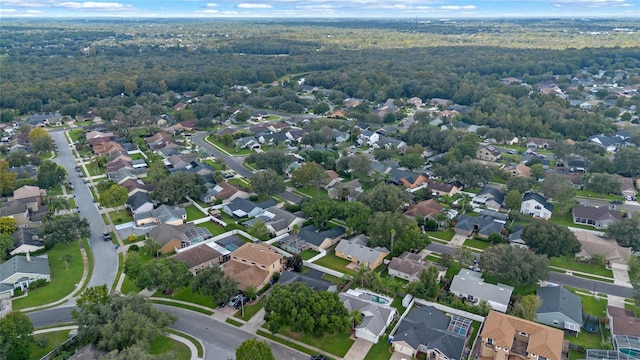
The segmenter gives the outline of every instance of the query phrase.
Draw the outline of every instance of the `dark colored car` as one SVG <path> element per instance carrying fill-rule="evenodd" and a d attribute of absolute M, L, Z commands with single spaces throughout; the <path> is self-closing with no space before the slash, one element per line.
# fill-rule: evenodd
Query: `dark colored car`
<path fill-rule="evenodd" d="M 611 204 L 622 204 L 625 203 L 621 200 L 613 200 L 612 199 Z"/>
<path fill-rule="evenodd" d="M 103 237 L 104 241 L 110 241 L 112 240 L 111 236 L 109 232 L 103 232 Z"/>
<path fill-rule="evenodd" d="M 313 360 L 327 360 L 327 358 L 323 355 L 318 354 L 316 355 L 312 355 L 310 359 Z"/>

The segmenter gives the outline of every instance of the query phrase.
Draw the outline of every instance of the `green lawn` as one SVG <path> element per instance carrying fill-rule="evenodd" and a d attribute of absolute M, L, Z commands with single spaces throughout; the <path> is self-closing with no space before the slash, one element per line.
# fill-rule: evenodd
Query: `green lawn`
<path fill-rule="evenodd" d="M 65 330 L 61 331 L 50 332 L 34 336 L 37 337 L 44 337 L 50 340 L 44 348 L 41 348 L 32 343 L 31 346 L 31 354 L 29 359 L 34 360 L 38 360 L 63 343 L 69 338 L 69 334 L 70 330 Z"/>
<path fill-rule="evenodd" d="M 109 213 L 109 215 L 114 224 L 117 225 L 133 221 L 133 217 L 132 216 L 127 209 L 119 209 L 121 210 L 116 210 Z"/>
<path fill-rule="evenodd" d="M 227 147 L 224 145 L 213 136 L 209 136 L 204 139 L 207 141 L 229 153 L 233 155 L 238 156 L 249 155 L 253 153 L 254 152 L 248 149 L 237 149 L 234 147 Z"/>
<path fill-rule="evenodd" d="M 190 205 L 185 208 L 185 209 L 187 213 L 187 221 L 191 221 L 203 218 L 207 216 L 207 215 L 200 211 L 196 206 L 192 205 Z"/>
<path fill-rule="evenodd" d="M 54 187 L 49 189 L 47 189 L 47 195 L 50 196 L 59 196 L 63 194 L 62 190 L 62 186 L 63 185 L 59 184 Z"/>
<path fill-rule="evenodd" d="M 328 274 L 327 275 L 326 273 L 322 275 L 322 278 L 332 283 L 332 284 L 339 285 L 343 283 L 343 278 L 339 278 L 335 276 Z"/>
<path fill-rule="evenodd" d="M 97 161 L 92 161 L 92 162 L 86 165 L 87 171 L 88 171 L 90 176 L 95 176 L 104 174 L 104 167 L 98 166 L 96 162 Z"/>
<path fill-rule="evenodd" d="M 386 335 L 385 337 L 381 338 L 378 343 L 373 345 L 363 360 L 390 360 L 392 353 L 391 344 L 388 343 Z"/>
<path fill-rule="evenodd" d="M 242 309 L 237 311 L 234 315 L 236 317 L 243 320 L 248 321 L 258 312 L 265 306 L 266 302 L 265 297 L 262 297 L 260 300 L 254 303 L 250 304 L 245 304 L 244 309 L 244 316 L 242 316 Z"/>
<path fill-rule="evenodd" d="M 251 188 L 250 183 L 245 180 L 238 178 L 233 178 L 225 180 L 230 184 L 231 184 L 244 188 Z"/>
<path fill-rule="evenodd" d="M 30 291 L 28 296 L 13 301 L 13 309 L 17 310 L 39 305 L 51 303 L 61 299 L 71 293 L 76 288 L 76 284 L 80 285 L 79 283 L 83 273 L 84 266 L 79 246 L 77 242 L 73 242 L 69 244 L 56 244 L 52 249 L 47 252 L 51 277 L 51 282 L 44 286 Z M 60 259 L 67 254 L 71 255 L 72 259 L 67 270 L 66 264 Z"/>
<path fill-rule="evenodd" d="M 286 346 L 297 350 L 306 354 L 311 355 L 318 353 L 315 351 L 291 342 L 274 335 L 268 332 L 261 330 L 257 330 L 257 334 L 261 336 L 269 339 L 275 342 L 282 344 Z M 328 360 L 332 360 L 330 357 Z"/>
<path fill-rule="evenodd" d="M 314 263 L 343 273 L 347 273 L 353 275 L 357 273 L 356 271 L 348 269 L 346 266 L 352 262 L 348 260 L 337 257 L 331 250 L 323 257 L 315 261 Z"/>
<path fill-rule="evenodd" d="M 635 305 L 633 304 L 625 303 L 625 309 L 630 310 L 634 312 L 636 317 L 640 317 L 640 306 Z"/>
<path fill-rule="evenodd" d="M 303 260 L 308 260 L 315 256 L 319 254 L 319 252 L 317 252 L 311 249 L 307 249 L 309 250 L 306 250 L 300 254 Z"/>
<path fill-rule="evenodd" d="M 602 338 L 600 331 L 595 333 L 589 333 L 583 330 L 577 337 L 569 334 L 565 334 L 565 340 L 568 340 L 570 343 L 583 346 L 586 349 L 594 349 L 601 348 Z M 605 329 L 604 330 L 601 325 L 601 329 L 604 333 L 604 339 L 607 339 L 609 335 L 609 331 Z M 578 358 L 583 359 L 584 355 Z"/>
<path fill-rule="evenodd" d="M 321 337 L 316 337 L 310 334 L 306 334 L 297 332 L 292 332 L 289 327 L 281 329 L 280 333 L 283 335 L 317 348 L 340 357 L 344 356 L 348 351 L 354 342 L 354 340 L 351 340 L 349 332 L 330 334 L 325 335 Z"/>
<path fill-rule="evenodd" d="M 79 129 L 75 130 L 73 130 L 69 131 L 69 137 L 71 138 L 72 142 L 78 141 L 82 136 L 84 132 L 83 130 Z"/>
<path fill-rule="evenodd" d="M 560 211 L 556 211 L 552 213 L 550 221 L 556 224 L 563 226 L 579 228 L 591 230 L 598 230 L 593 227 L 580 224 L 574 224 L 573 221 L 572 216 L 570 212 L 564 213 L 560 213 Z"/>
<path fill-rule="evenodd" d="M 141 154 L 143 153 L 133 153 L 135 154 L 131 154 L 131 159 L 134 160 L 139 160 L 141 159 L 146 160 L 146 158 Z"/>
<path fill-rule="evenodd" d="M 163 295 L 162 291 L 158 291 L 152 296 L 162 298 L 169 298 L 188 302 L 201 305 L 210 308 L 212 310 L 218 305 L 212 303 L 211 297 L 207 296 L 197 293 L 192 292 L 191 287 L 183 287 L 185 288 L 176 289 L 173 294 L 169 295 Z"/>
<path fill-rule="evenodd" d="M 492 243 L 488 241 L 479 240 L 475 239 L 468 239 L 464 241 L 464 245 L 466 246 L 475 248 L 483 250 L 487 249 L 488 247 L 492 245 Z"/>
<path fill-rule="evenodd" d="M 605 317 L 606 315 L 607 297 L 598 297 L 596 298 L 592 296 L 582 295 L 578 294 L 582 301 L 582 305 L 584 313 L 601 317 Z"/>
<path fill-rule="evenodd" d="M 303 194 L 307 195 L 311 197 L 327 197 L 328 195 L 328 191 L 322 188 L 306 187 L 301 187 L 294 189 L 297 191 Z"/>
<path fill-rule="evenodd" d="M 573 256 L 563 256 L 563 257 L 550 258 L 550 265 L 570 270 L 578 271 L 587 273 L 597 275 L 613 278 L 613 274 L 611 270 L 606 268 L 604 265 L 597 265 L 581 262 L 576 262 Z"/>
<path fill-rule="evenodd" d="M 171 339 L 167 336 L 161 335 L 156 338 L 150 345 L 149 352 L 152 354 L 157 355 L 173 351 L 174 355 L 173 359 L 180 360 L 191 360 L 191 352 L 188 347 L 184 344 L 176 340 Z"/>
<path fill-rule="evenodd" d="M 208 310 L 192 305 L 180 303 L 164 300 L 154 299 L 149 300 L 153 303 L 180 308 L 204 314 L 208 316 L 214 314 L 214 312 L 210 310 Z"/>
<path fill-rule="evenodd" d="M 228 318 L 224 320 L 226 321 L 225 322 L 235 326 L 238 327 L 240 327 L 244 324 L 232 318 Z"/>
<path fill-rule="evenodd" d="M 196 347 L 197 351 L 197 356 L 201 358 L 204 356 L 204 350 L 201 343 L 198 340 L 187 334 L 173 329 L 167 329 L 167 332 L 178 335 L 189 340 Z"/>
<path fill-rule="evenodd" d="M 198 227 L 202 227 L 206 228 L 210 231 L 212 235 L 216 236 L 222 234 L 231 230 L 232 228 L 229 227 L 229 226 L 225 228 L 212 221 L 211 221 L 206 222 L 201 224 L 198 224 Z"/>
<path fill-rule="evenodd" d="M 623 200 L 623 197 L 618 195 L 604 194 L 597 193 L 589 190 L 576 190 L 576 196 L 588 198 L 598 199 L 611 200 Z"/>
<path fill-rule="evenodd" d="M 449 241 L 454 237 L 455 233 L 453 229 L 447 229 L 449 230 L 441 231 L 429 231 L 426 233 L 427 235 Z"/>

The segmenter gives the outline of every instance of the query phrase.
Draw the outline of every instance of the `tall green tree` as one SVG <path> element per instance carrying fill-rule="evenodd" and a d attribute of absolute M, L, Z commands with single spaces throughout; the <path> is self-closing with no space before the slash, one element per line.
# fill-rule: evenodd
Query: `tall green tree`
<path fill-rule="evenodd" d="M 552 199 L 559 202 L 565 202 L 570 200 L 574 198 L 575 194 L 575 189 L 569 180 L 565 177 L 561 175 L 557 174 L 551 174 L 546 176 L 544 181 L 541 186 L 541 189 L 547 199 Z"/>
<path fill-rule="evenodd" d="M 328 176 L 324 168 L 320 165 L 315 162 L 306 162 L 297 169 L 293 171 L 291 180 L 294 184 L 298 184 L 304 186 L 314 187 L 316 189 L 316 193 L 319 188 L 323 186 L 324 183 Z"/>
<path fill-rule="evenodd" d="M 65 169 L 58 165 L 50 161 L 45 161 L 40 164 L 38 169 L 37 180 L 37 185 L 42 188 L 49 189 L 53 188 L 58 185 L 62 184 L 62 181 L 66 178 L 66 173 Z"/>
<path fill-rule="evenodd" d="M 630 177 L 634 176 L 640 172 L 640 149 L 633 147 L 626 147 L 618 150 L 615 155 L 613 163 L 616 173 L 625 176 Z"/>
<path fill-rule="evenodd" d="M 438 272 L 435 266 L 430 266 L 428 270 L 423 270 L 418 281 L 411 282 L 409 286 L 409 293 L 418 298 L 428 300 L 434 300 L 437 296 L 440 290 L 438 279 Z"/>
<path fill-rule="evenodd" d="M 543 254 L 552 257 L 556 257 L 575 254 L 580 251 L 581 246 L 575 235 L 567 227 L 558 225 L 547 221 L 539 220 L 526 225 L 522 231 L 522 238 L 528 246 L 535 249 L 536 254 Z"/>
<path fill-rule="evenodd" d="M 592 173 L 594 174 L 587 175 L 582 178 L 582 181 L 585 185 L 587 189 L 601 194 L 620 194 L 620 182 L 612 176 L 608 174 L 602 173 Z"/>
<path fill-rule="evenodd" d="M 258 172 L 253 175 L 250 180 L 251 184 L 251 188 L 253 192 L 260 196 L 271 195 L 275 195 L 284 192 L 286 188 L 283 177 L 273 170 L 270 169 Z"/>
<path fill-rule="evenodd" d="M 358 200 L 365 204 L 375 212 L 394 212 L 399 211 L 401 207 L 410 200 L 409 193 L 401 189 L 402 188 L 389 184 L 381 183 L 364 192 L 358 196 Z"/>
<path fill-rule="evenodd" d="M 269 169 L 275 171 L 277 174 L 282 175 L 284 174 L 287 167 L 290 163 L 290 159 L 280 150 L 272 150 L 264 152 L 251 155 L 245 160 L 250 163 L 255 163 L 258 168 L 266 170 Z"/>
<path fill-rule="evenodd" d="M 546 279 L 548 272 L 548 258 L 543 255 L 537 255 L 525 249 L 517 247 L 513 247 L 507 244 L 499 244 L 487 248 L 482 254 L 480 260 L 480 265 L 488 275 L 495 277 L 500 282 L 513 286 L 530 285 L 536 284 L 540 280 Z"/>
<path fill-rule="evenodd" d="M 542 303 L 541 299 L 535 294 L 530 294 L 524 296 L 515 302 L 513 310 L 512 315 L 531 321 L 536 321 L 536 313 L 538 309 Z"/>
<path fill-rule="evenodd" d="M 92 292 L 90 287 L 81 296 L 78 301 L 78 309 L 72 310 L 72 316 L 79 326 L 78 333 L 81 339 L 97 344 L 98 348 L 108 351 L 116 350 L 121 351 L 132 346 L 138 345 L 147 348 L 150 343 L 160 335 L 164 334 L 169 324 L 176 320 L 174 317 L 153 307 L 142 295 L 132 294 L 124 296 L 117 294 L 106 295 L 103 288 Z"/>
<path fill-rule="evenodd" d="M 302 283 L 287 285 L 275 285 L 267 299 L 265 310 L 265 319 L 267 328 L 274 334 L 284 327 L 290 327 L 292 331 L 305 333 L 318 337 L 327 334 L 346 331 L 349 327 L 349 314 L 336 293 L 325 291 L 314 291 Z"/>
<path fill-rule="evenodd" d="M 517 190 L 510 190 L 505 197 L 504 203 L 507 208 L 518 212 L 522 203 L 522 194 Z"/>
<path fill-rule="evenodd" d="M 390 250 L 392 256 L 400 254 L 405 251 L 409 251 L 415 249 L 423 249 L 429 242 L 426 236 L 422 233 L 415 220 L 397 212 L 376 212 L 371 218 L 365 232 L 370 238 L 370 246 L 381 246 Z"/>
<path fill-rule="evenodd" d="M 191 280 L 191 285 L 192 291 L 211 297 L 213 303 L 217 304 L 228 301 L 230 298 L 238 293 L 237 282 L 232 278 L 226 276 L 218 266 L 212 267 L 200 270 Z"/>
<path fill-rule="evenodd" d="M 186 263 L 177 261 L 171 258 L 165 259 L 154 260 L 146 264 L 141 268 L 135 281 L 136 285 L 141 288 L 145 288 L 152 289 L 156 288 L 161 290 L 165 293 L 170 293 L 176 288 L 186 286 L 191 278 L 191 274 L 188 269 Z"/>
<path fill-rule="evenodd" d="M 17 173 L 12 172 L 8 171 L 9 167 L 9 163 L 4 159 L 0 159 L 0 194 L 3 196 L 10 196 L 17 187 Z"/>
<path fill-rule="evenodd" d="M 248 339 L 242 342 L 236 350 L 236 360 L 276 360 L 272 352 L 271 348 L 266 342 L 262 341 L 252 338 L 253 339 Z"/>
<path fill-rule="evenodd" d="M 89 221 L 85 218 L 74 215 L 62 215 L 50 219 L 46 219 L 38 232 L 40 237 L 44 239 L 46 246 L 52 246 L 58 243 L 63 243 L 67 244 L 72 242 L 91 237 L 91 231 Z"/>
<path fill-rule="evenodd" d="M 188 196 L 194 199 L 198 199 L 204 194 L 206 190 L 204 178 L 200 175 L 195 173 L 177 172 L 160 181 L 152 194 L 152 198 L 162 202 L 167 202 L 170 204 L 177 204 Z"/>
<path fill-rule="evenodd" d="M 34 329 L 33 324 L 30 319 L 23 313 L 19 311 L 12 311 L 0 319 L 0 358 L 8 360 L 25 360 L 30 358 L 31 352 L 31 345 L 33 342 L 32 333 Z"/>
<path fill-rule="evenodd" d="M 117 184 L 113 184 L 107 191 L 103 192 L 100 198 L 100 205 L 108 208 L 112 208 L 124 205 L 128 198 L 128 192 L 127 188 Z"/>
<path fill-rule="evenodd" d="M 630 247 L 635 251 L 640 251 L 640 235 L 640 217 L 635 216 L 630 218 L 625 218 L 610 224 L 606 230 L 606 235 L 616 240 L 619 245 L 625 247 Z"/>

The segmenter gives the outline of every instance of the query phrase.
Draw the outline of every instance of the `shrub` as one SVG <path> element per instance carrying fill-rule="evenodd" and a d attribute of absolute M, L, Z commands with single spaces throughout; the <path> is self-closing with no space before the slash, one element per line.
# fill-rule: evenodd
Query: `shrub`
<path fill-rule="evenodd" d="M 135 244 L 131 245 L 128 249 L 131 251 L 138 252 L 139 250 L 139 246 Z"/>
<path fill-rule="evenodd" d="M 16 289 L 14 289 L 14 297 L 21 296 L 23 293 L 22 289 L 18 288 Z"/>
<path fill-rule="evenodd" d="M 49 283 L 44 279 L 39 279 L 29 284 L 29 288 L 32 289 L 34 289 L 45 286 L 45 285 Z"/>
<path fill-rule="evenodd" d="M 49 338 L 45 336 L 37 336 L 33 338 L 34 340 L 35 345 L 42 349 L 43 349 L 47 346 L 49 342 Z"/>

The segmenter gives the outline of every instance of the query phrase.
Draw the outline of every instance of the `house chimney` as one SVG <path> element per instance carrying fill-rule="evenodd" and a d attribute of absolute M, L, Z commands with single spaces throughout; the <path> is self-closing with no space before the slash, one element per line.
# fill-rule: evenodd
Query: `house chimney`
<path fill-rule="evenodd" d="M 28 252 L 27 251 L 26 256 L 27 261 L 31 262 L 29 261 L 31 261 L 30 252 Z"/>

